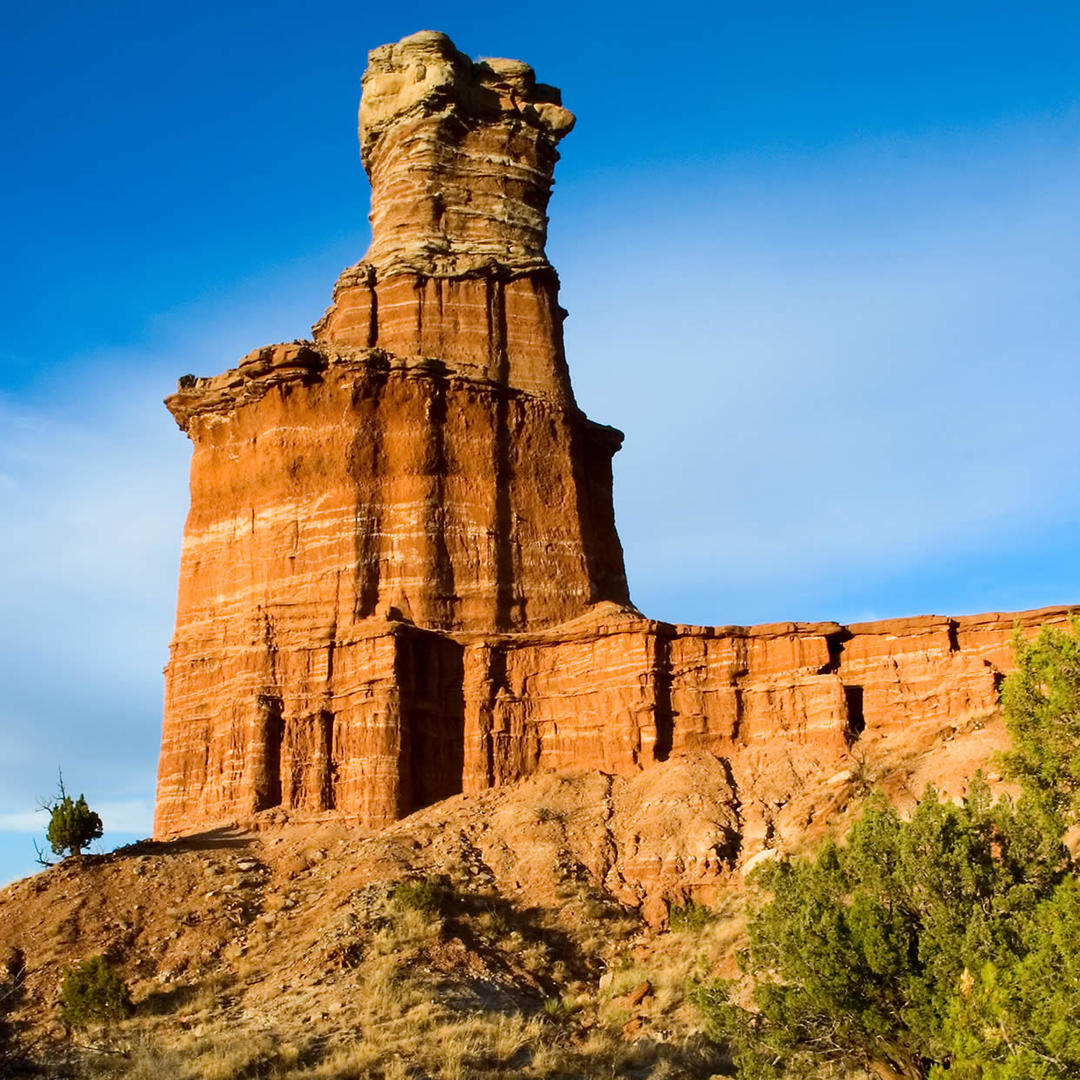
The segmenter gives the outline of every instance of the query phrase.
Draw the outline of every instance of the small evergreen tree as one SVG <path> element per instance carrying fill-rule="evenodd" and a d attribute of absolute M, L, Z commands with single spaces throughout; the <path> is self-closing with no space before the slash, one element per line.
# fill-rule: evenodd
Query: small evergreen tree
<path fill-rule="evenodd" d="M 127 1018 L 134 1010 L 127 985 L 119 974 L 109 965 L 104 956 L 98 955 L 89 958 L 67 972 L 64 977 L 61 990 L 60 1014 L 65 1023 L 72 1027 L 83 1027 L 97 1023 L 105 1024 Z"/>
<path fill-rule="evenodd" d="M 1046 815 L 1049 829 L 1061 829 L 1080 820 L 1080 618 L 1070 617 L 1070 630 L 1044 625 L 1034 639 L 1027 640 L 1017 627 L 1013 639 L 1016 669 L 1006 680 L 1001 694 L 1005 718 L 1013 748 L 1004 755 L 1005 775 L 1020 782 L 1028 799 Z"/>
<path fill-rule="evenodd" d="M 103 826 L 100 816 L 89 808 L 82 793 L 77 799 L 72 799 L 66 792 L 61 774 L 58 783 L 58 794 L 56 798 L 43 804 L 43 808 L 51 814 L 47 832 L 47 839 L 54 854 L 62 856 L 68 853 L 78 857 L 89 843 L 102 836 Z"/>
<path fill-rule="evenodd" d="M 1010 956 L 986 963 L 982 970 L 968 977 L 953 1000 L 944 1031 L 952 1053 L 948 1080 L 1071 1080 L 1080 1075 L 1080 916 L 1080 878 L 1070 874 L 1025 920 L 1019 934 L 1023 947 Z"/>

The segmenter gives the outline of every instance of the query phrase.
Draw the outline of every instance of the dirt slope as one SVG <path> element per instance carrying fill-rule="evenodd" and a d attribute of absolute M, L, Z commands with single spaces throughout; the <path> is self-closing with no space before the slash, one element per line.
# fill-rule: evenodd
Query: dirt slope
<path fill-rule="evenodd" d="M 0 891 L 0 960 L 20 950 L 26 972 L 6 1001 L 8 1074 L 67 1075 L 232 1077 L 712 1075 L 721 1065 L 705 1048 L 696 1015 L 686 1001 L 686 979 L 729 970 L 739 933 L 742 868 L 769 850 L 797 851 L 848 822 L 873 783 L 903 803 L 931 779 L 953 795 L 1004 740 L 999 717 L 972 721 L 968 730 L 913 731 L 853 753 L 847 769 L 830 777 L 797 777 L 772 805 L 741 798 L 723 761 L 702 752 L 679 756 L 629 779 L 589 772 L 543 774 L 513 786 L 447 800 L 378 832 L 336 818 L 297 821 L 276 810 L 251 821 L 166 843 L 146 842 L 106 855 L 70 860 Z M 138 1007 L 136 1017 L 111 1033 L 66 1033 L 57 1016 L 59 982 L 69 964 L 102 952 L 125 974 Z M 690 927 L 684 911 L 691 899 L 715 914 Z"/>

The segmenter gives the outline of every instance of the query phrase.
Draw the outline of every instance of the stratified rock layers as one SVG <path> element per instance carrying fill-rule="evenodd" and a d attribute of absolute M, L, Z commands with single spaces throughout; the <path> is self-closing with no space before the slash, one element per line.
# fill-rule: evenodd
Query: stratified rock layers
<path fill-rule="evenodd" d="M 961 722 L 994 709 L 1016 615 L 911 619 L 844 627 L 832 623 L 710 628 L 675 626 L 646 619 L 631 607 L 613 515 L 611 459 L 623 436 L 586 418 L 574 404 L 563 348 L 557 278 L 544 253 L 547 204 L 559 140 L 574 122 L 553 91 L 515 60 L 469 61 L 442 35 L 425 32 L 372 52 L 361 105 L 361 152 L 372 183 L 372 244 L 364 260 L 344 273 L 312 340 L 258 349 L 219 377 L 185 379 L 166 404 L 192 441 L 191 508 L 184 534 L 176 626 L 168 668 L 155 835 L 191 829 L 279 806 L 312 813 L 335 812 L 378 826 L 447 796 L 515 781 L 545 769 L 591 768 L 628 775 L 685 750 L 719 756 L 739 798 L 781 803 L 810 771 L 838 768 L 856 742 L 870 744 L 886 730 Z M 1018 617 L 1026 629 L 1065 617 L 1055 608 Z"/>
<path fill-rule="evenodd" d="M 194 442 L 190 509 L 182 552 L 177 625 L 166 675 L 165 723 L 157 811 L 158 829 L 278 805 L 342 809 L 379 822 L 461 789 L 462 649 L 455 641 L 433 631 L 501 632 L 557 625 L 604 599 L 626 600 L 626 585 L 611 505 L 611 457 L 622 436 L 548 400 L 494 384 L 463 380 L 424 365 L 412 370 L 376 352 L 331 360 L 306 344 L 261 350 L 233 372 L 183 388 L 168 403 Z"/>
<path fill-rule="evenodd" d="M 557 277 L 546 257 L 547 210 L 559 140 L 573 127 L 574 116 L 561 106 L 559 91 L 536 82 L 531 67 L 518 61 L 489 59 L 474 63 L 458 52 L 444 35 L 426 31 L 372 51 L 364 77 L 359 130 L 362 161 L 372 183 L 372 243 L 363 261 L 341 274 L 330 307 L 314 328 L 316 341 L 332 348 L 381 348 L 396 355 L 436 357 L 464 375 L 530 391 L 566 404 L 573 402 L 563 349 Z"/>

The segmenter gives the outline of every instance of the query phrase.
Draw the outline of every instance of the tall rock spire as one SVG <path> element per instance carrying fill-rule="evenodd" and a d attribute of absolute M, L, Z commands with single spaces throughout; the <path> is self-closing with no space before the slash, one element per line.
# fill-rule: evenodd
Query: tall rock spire
<path fill-rule="evenodd" d="M 456 372 L 572 402 L 563 349 L 557 278 L 546 256 L 547 211 L 559 141 L 573 127 L 574 116 L 562 106 L 559 90 L 536 82 L 532 68 L 518 60 L 469 60 L 443 34 L 425 31 L 372 51 L 363 81 L 359 128 L 361 157 L 372 184 L 372 243 L 364 259 L 340 277 L 333 304 L 313 330 L 317 341 L 333 347 L 381 347 L 398 354 L 437 357 Z"/>
<path fill-rule="evenodd" d="M 554 89 L 537 84 L 528 65 L 509 60 L 469 61 L 441 34 L 424 32 L 372 51 L 360 107 L 361 155 L 372 182 L 372 244 L 364 260 L 343 274 L 313 340 L 259 348 L 222 376 L 185 378 L 166 404 L 193 444 L 190 510 L 183 543 L 176 626 L 168 669 L 158 808 L 159 830 L 181 821 L 280 805 L 345 809 L 378 822 L 462 786 L 461 743 L 461 658 L 456 640 L 423 638 L 422 659 L 399 650 L 401 630 L 471 635 L 531 632 L 578 618 L 599 602 L 629 603 L 613 512 L 611 459 L 623 436 L 588 420 L 574 404 L 563 349 L 557 278 L 544 253 L 546 211 L 559 139 L 574 124 Z M 412 664 L 427 690 L 403 689 Z"/>
<path fill-rule="evenodd" d="M 372 242 L 364 261 L 382 278 L 400 272 L 455 279 L 492 272 L 521 273 L 549 267 L 545 252 L 548 202 L 559 140 L 573 128 L 574 116 L 561 105 L 560 91 L 537 83 L 531 66 L 516 60 L 489 59 L 474 62 L 457 51 L 446 35 L 425 31 L 372 51 L 364 78 L 358 122 L 361 158 L 372 184 Z"/>

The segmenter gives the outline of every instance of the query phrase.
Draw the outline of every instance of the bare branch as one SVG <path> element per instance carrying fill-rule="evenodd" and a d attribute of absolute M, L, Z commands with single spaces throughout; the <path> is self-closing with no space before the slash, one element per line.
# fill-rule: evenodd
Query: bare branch
<path fill-rule="evenodd" d="M 55 863 L 47 859 L 42 848 L 38 844 L 36 840 L 32 840 L 33 845 L 36 853 L 36 862 L 40 865 L 47 868 L 55 865 Z"/>

